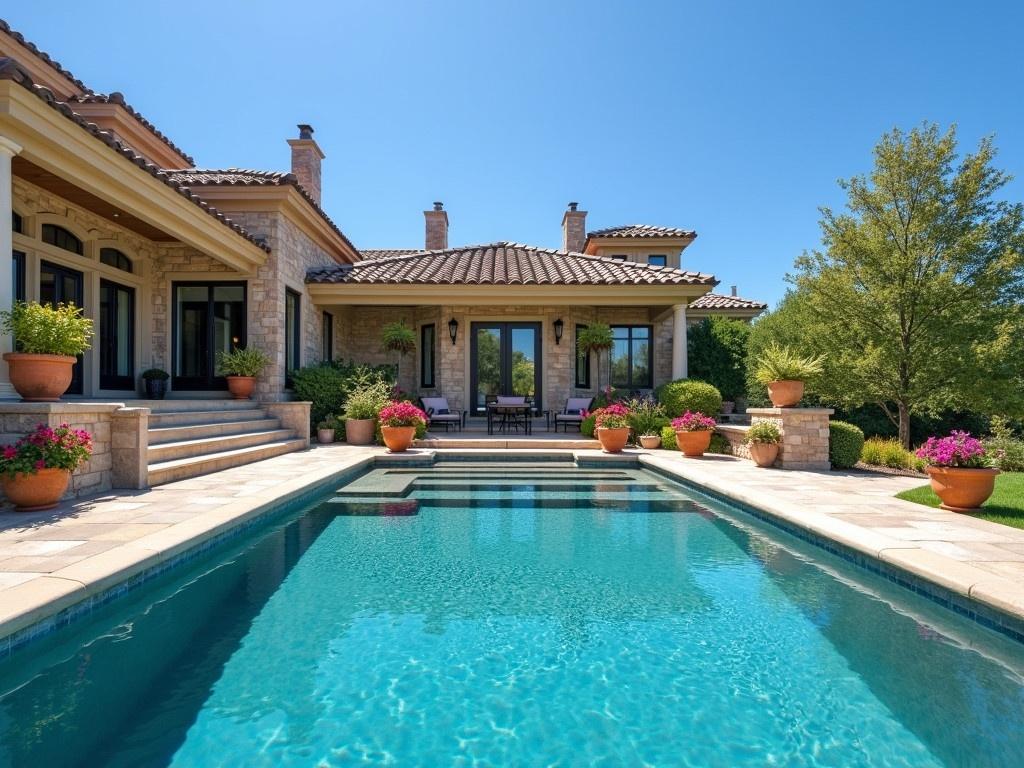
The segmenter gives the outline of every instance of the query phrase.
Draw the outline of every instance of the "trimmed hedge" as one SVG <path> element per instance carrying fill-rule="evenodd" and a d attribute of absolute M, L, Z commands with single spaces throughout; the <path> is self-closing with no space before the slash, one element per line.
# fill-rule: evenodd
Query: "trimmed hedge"
<path fill-rule="evenodd" d="M 832 466 L 836 468 L 845 469 L 853 467 L 860 458 L 865 442 L 864 434 L 858 426 L 840 421 L 831 421 L 829 425 L 829 456 Z"/>
<path fill-rule="evenodd" d="M 661 430 L 662 444 L 662 449 L 677 451 L 679 450 L 677 443 L 674 428 L 667 426 Z"/>
<path fill-rule="evenodd" d="M 311 401 L 310 420 L 313 427 L 330 416 L 341 416 L 349 391 L 362 384 L 372 381 L 391 381 L 393 372 L 388 366 L 373 366 L 342 362 L 324 362 L 296 370 L 292 373 L 294 400 Z M 343 437 L 343 432 L 338 432 L 338 438 Z"/>
<path fill-rule="evenodd" d="M 594 438 L 596 425 L 596 416 L 590 415 L 583 419 L 580 426 L 580 431 L 583 437 Z"/>
<path fill-rule="evenodd" d="M 731 455 L 731 447 L 727 439 L 723 436 L 713 432 L 707 453 L 716 454 Z M 661 430 L 662 443 L 661 447 L 666 450 L 679 451 L 674 428 L 670 426 L 666 426 Z"/>
<path fill-rule="evenodd" d="M 680 379 L 659 386 L 655 391 L 655 397 L 663 406 L 668 417 L 675 418 L 680 416 L 687 411 L 699 412 L 707 416 L 716 416 L 721 412 L 722 402 L 722 397 L 718 389 L 709 383 L 693 379 Z"/>

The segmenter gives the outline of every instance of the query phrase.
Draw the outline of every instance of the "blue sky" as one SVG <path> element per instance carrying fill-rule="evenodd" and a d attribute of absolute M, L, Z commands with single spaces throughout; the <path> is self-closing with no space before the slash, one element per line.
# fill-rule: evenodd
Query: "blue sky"
<path fill-rule="evenodd" d="M 695 228 L 700 235 L 684 256 L 684 266 L 711 272 L 746 296 L 776 302 L 794 258 L 820 241 L 817 206 L 843 204 L 835 180 L 869 169 L 871 148 L 885 129 L 928 121 L 959 125 L 962 148 L 995 133 L 1000 168 L 1024 177 L 1024 59 L 1019 55 L 1024 2 L 868 2 L 472 2 L 107 2 L 102 4 L 40 1 L 6 9 L 11 24 L 97 91 L 117 91 L 203 166 L 287 169 L 295 123 L 310 122 L 325 153 L 323 206 L 359 247 L 419 247 L 423 240 L 422 211 L 441 199 L 449 212 L 452 244 L 513 240 L 544 246 L 559 245 L 561 215 L 570 199 L 581 201 L 591 229 L 628 222 Z M 1006 190 L 1009 199 L 1024 199 L 1024 181 L 1018 179 Z"/>

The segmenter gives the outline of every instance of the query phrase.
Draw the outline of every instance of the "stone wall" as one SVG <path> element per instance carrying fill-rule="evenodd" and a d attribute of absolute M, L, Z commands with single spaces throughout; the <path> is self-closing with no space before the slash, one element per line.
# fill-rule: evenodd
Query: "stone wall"
<path fill-rule="evenodd" d="M 783 436 L 779 457 L 775 465 L 788 469 L 811 470 L 828 470 L 831 466 L 829 459 L 829 418 L 835 411 L 825 408 L 748 408 L 747 413 L 752 417 L 752 425 L 762 421 L 774 422 L 779 428 Z"/>
<path fill-rule="evenodd" d="M 718 425 L 714 431 L 723 437 L 729 442 L 731 455 L 743 458 L 750 458 L 749 446 L 745 443 L 747 431 L 750 427 L 743 425 Z"/>

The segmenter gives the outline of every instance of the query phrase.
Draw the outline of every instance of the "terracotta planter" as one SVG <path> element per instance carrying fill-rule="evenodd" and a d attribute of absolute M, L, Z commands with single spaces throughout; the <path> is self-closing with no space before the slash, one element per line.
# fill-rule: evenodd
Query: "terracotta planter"
<path fill-rule="evenodd" d="M 320 444 L 331 444 L 335 442 L 335 429 L 317 429 L 317 439 Z"/>
<path fill-rule="evenodd" d="M 709 430 L 702 431 L 676 431 L 676 439 L 677 445 L 686 457 L 701 457 L 709 447 L 713 432 Z"/>
<path fill-rule="evenodd" d="M 931 488 L 942 501 L 941 508 L 957 512 L 975 512 L 993 494 L 995 478 L 999 473 L 999 469 L 943 467 L 927 467 Z"/>
<path fill-rule="evenodd" d="M 774 407 L 792 407 L 798 405 L 803 396 L 804 388 L 804 382 L 795 380 L 781 380 L 779 381 L 770 382 L 767 386 L 769 397 Z"/>
<path fill-rule="evenodd" d="M 415 437 L 416 427 L 400 427 L 382 426 L 381 430 L 386 447 L 392 452 L 402 452 L 408 449 L 411 445 Z"/>
<path fill-rule="evenodd" d="M 735 401 L 723 401 L 721 409 L 722 414 L 729 415 L 735 412 Z"/>
<path fill-rule="evenodd" d="M 771 467 L 777 459 L 780 447 L 778 443 L 752 442 L 748 447 L 752 459 L 758 467 Z"/>
<path fill-rule="evenodd" d="M 47 468 L 39 470 L 34 474 L 19 473 L 12 477 L 4 477 L 2 482 L 4 491 L 8 499 L 15 505 L 16 511 L 23 512 L 39 511 L 53 508 L 58 504 L 68 485 L 71 474 L 68 470 Z"/>
<path fill-rule="evenodd" d="M 57 402 L 70 386 L 72 379 L 72 369 L 77 359 L 73 356 L 15 353 L 6 353 L 2 356 L 8 364 L 11 384 L 25 402 Z"/>
<path fill-rule="evenodd" d="M 373 443 L 375 434 L 375 419 L 350 419 L 345 421 L 345 430 L 346 442 L 353 445 L 369 445 Z"/>
<path fill-rule="evenodd" d="M 644 435 L 639 438 L 642 447 L 646 449 L 656 449 L 660 447 L 661 443 L 661 437 L 657 435 Z"/>
<path fill-rule="evenodd" d="M 616 453 L 621 452 L 628 442 L 631 431 L 629 427 L 613 428 L 606 428 L 602 427 L 595 430 L 596 436 L 600 442 L 603 451 L 609 453 Z"/>
<path fill-rule="evenodd" d="M 250 399 L 254 390 L 256 382 L 256 377 L 232 376 L 227 377 L 228 388 L 234 399 Z"/>

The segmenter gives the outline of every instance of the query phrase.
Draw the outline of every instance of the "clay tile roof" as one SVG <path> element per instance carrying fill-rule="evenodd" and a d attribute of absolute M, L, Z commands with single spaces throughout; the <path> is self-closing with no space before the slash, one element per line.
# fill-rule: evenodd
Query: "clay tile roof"
<path fill-rule="evenodd" d="M 222 186 L 293 186 L 342 240 L 355 252 L 359 252 L 344 233 L 330 218 L 302 186 L 294 174 L 281 172 L 234 168 L 220 169 L 207 169 L 192 168 L 188 169 L 169 169 L 165 171 L 171 178 L 185 187 Z"/>
<path fill-rule="evenodd" d="M 686 230 L 675 228 L 638 224 L 611 227 L 589 232 L 586 237 L 619 238 L 671 238 L 696 237 L 696 232 L 692 230 Z"/>
<path fill-rule="evenodd" d="M 6 21 L 0 19 L 0 31 L 8 34 L 37 57 L 72 82 L 83 91 L 91 91 L 87 86 L 48 54 L 40 49 L 33 43 L 25 39 L 22 34 L 12 29 Z"/>
<path fill-rule="evenodd" d="M 112 150 L 191 201 L 238 234 L 269 253 L 271 249 L 263 242 L 258 240 L 244 229 L 233 222 L 222 213 L 173 179 L 164 171 L 130 148 L 121 143 L 108 131 L 103 130 L 74 111 L 66 102 L 58 101 L 49 89 L 34 84 L 28 73 L 15 60 L 8 57 L 0 57 L 0 79 L 10 80 L 17 83 L 55 110 L 105 144 Z"/>
<path fill-rule="evenodd" d="M 691 309 L 718 310 L 742 309 L 755 310 L 763 310 L 767 308 L 767 303 L 760 302 L 739 297 L 708 293 L 697 298 L 689 305 Z"/>
<path fill-rule="evenodd" d="M 360 252 L 364 260 L 372 260 L 397 256 L 404 256 L 417 253 L 423 253 L 423 249 L 361 249 Z"/>
<path fill-rule="evenodd" d="M 712 275 L 630 262 L 624 262 L 572 252 L 566 252 L 501 241 L 494 243 L 431 251 L 418 251 L 362 261 L 349 265 L 313 268 L 307 272 L 307 283 L 470 285 L 713 285 L 718 283 Z"/>
<path fill-rule="evenodd" d="M 73 103 L 109 103 L 121 105 L 132 117 L 180 156 L 190 163 L 195 163 L 194 159 L 177 146 L 152 123 L 144 117 L 126 102 L 123 94 L 116 92 L 109 94 L 90 93 L 72 98 Z"/>

